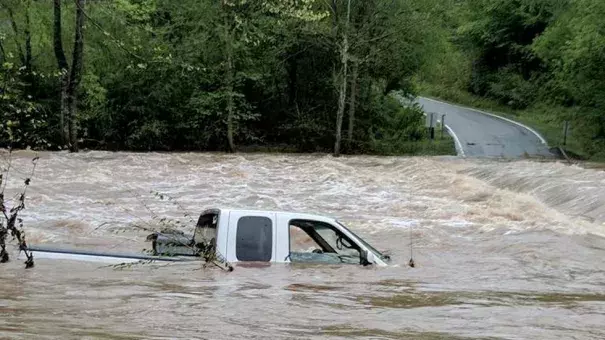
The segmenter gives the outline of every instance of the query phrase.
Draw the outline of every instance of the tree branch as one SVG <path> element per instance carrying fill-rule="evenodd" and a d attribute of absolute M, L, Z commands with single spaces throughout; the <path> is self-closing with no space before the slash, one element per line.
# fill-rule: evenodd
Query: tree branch
<path fill-rule="evenodd" d="M 28 71 L 26 72 L 31 72 L 32 66 L 32 57 L 31 34 L 31 21 L 30 14 L 31 0 L 28 0 L 26 7 L 26 25 L 24 30 L 25 38 L 25 52 L 24 65 Z"/>
<path fill-rule="evenodd" d="M 7 211 L 4 198 L 4 188 L 0 195 L 0 209 L 6 221 L 6 226 L 0 222 L 0 263 L 4 263 L 9 261 L 9 256 L 6 250 L 6 239 L 8 235 L 8 231 L 18 241 L 19 251 L 23 251 L 27 258 L 26 263 L 26 269 L 31 268 L 34 266 L 33 254 L 28 249 L 23 232 L 23 223 L 22 219 L 18 218 L 18 214 L 25 208 L 25 201 L 27 189 L 35 172 L 35 171 L 39 157 L 37 156 L 32 160 L 33 166 L 30 176 L 24 181 L 24 188 L 18 199 L 19 204 Z M 5 179 L 0 173 L 0 185 L 4 184 L 4 187 L 6 186 L 8 175 L 10 168 L 6 170 L 7 175 Z"/>
<path fill-rule="evenodd" d="M 146 63 L 152 63 L 155 61 L 150 61 L 138 55 L 124 47 L 122 43 L 117 39 L 115 38 L 108 32 L 93 18 L 81 7 L 77 0 L 75 1 L 79 9 L 88 21 L 90 22 L 105 35 L 111 38 L 111 39 L 119 48 L 123 50 L 131 56 L 137 59 Z M 61 0 L 54 0 L 59 1 Z"/>

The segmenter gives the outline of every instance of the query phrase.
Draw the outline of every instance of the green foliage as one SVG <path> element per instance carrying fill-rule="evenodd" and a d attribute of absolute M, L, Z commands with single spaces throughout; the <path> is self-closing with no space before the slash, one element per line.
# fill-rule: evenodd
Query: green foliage
<path fill-rule="evenodd" d="M 602 19 L 605 14 L 605 5 L 602 1 L 586 0 L 579 0 L 574 2 L 570 9 L 565 13 L 540 37 L 535 41 L 535 49 L 552 71 L 548 89 L 555 93 L 554 99 L 563 104 L 574 104 L 587 108 L 582 118 L 596 127 L 594 135 L 605 140 L 605 115 L 603 111 L 605 107 L 605 73 L 603 66 L 605 62 L 605 25 Z"/>
<path fill-rule="evenodd" d="M 346 0 L 329 1 L 311 0 L 220 0 L 118 0 L 87 3 L 83 76 L 78 95 L 78 118 L 82 147 L 139 150 L 227 150 L 227 122 L 232 121 L 235 144 L 241 145 L 294 147 L 297 151 L 329 151 L 333 146 L 337 105 L 342 36 L 346 18 Z M 350 73 L 347 81 L 356 83 L 356 100 L 351 103 L 349 89 L 345 114 L 354 111 L 353 142 L 347 152 L 382 152 L 390 144 L 389 153 L 425 138 L 419 131 L 423 118 L 417 109 L 403 109 L 388 95 L 393 91 L 413 92 L 412 77 L 423 67 L 433 48 L 430 41 L 434 31 L 427 28 L 425 14 L 432 6 L 416 1 L 352 0 L 350 23 L 350 63 L 359 68 L 355 80 Z M 3 126 L 0 132 L 0 142 L 17 141 L 23 146 L 55 148 L 62 144 L 59 128 L 60 84 L 53 49 L 53 2 L 26 2 L 11 0 L 6 3 L 13 11 L 18 33 L 13 32 L 7 10 L 0 8 L 1 60 L 12 66 L 0 79 L 6 86 L 2 103 Z M 75 3 L 63 2 L 62 17 L 64 50 L 71 51 L 73 42 Z M 24 49 L 26 26 L 31 33 L 33 60 L 32 70 L 16 75 L 22 65 L 18 51 Z M 453 19 L 442 5 L 439 16 Z"/>
<path fill-rule="evenodd" d="M 376 112 L 373 116 L 372 124 L 368 129 L 368 135 L 370 142 L 371 151 L 381 154 L 394 154 L 399 150 L 413 144 L 409 143 L 422 141 L 425 133 L 423 112 L 417 105 L 404 107 L 398 100 L 392 97 L 376 97 L 374 105 Z"/>
<path fill-rule="evenodd" d="M 425 38 L 428 43 L 424 44 L 421 68 L 414 78 L 416 85 L 428 83 L 433 84 L 439 84 L 442 90 L 467 88 L 471 72 L 471 60 L 456 43 L 456 31 L 462 23 L 467 6 L 456 0 L 428 0 L 424 1 L 416 1 L 417 11 L 423 14 L 424 25 L 422 25 Z"/>
<path fill-rule="evenodd" d="M 527 90 L 543 70 L 541 59 L 537 56 L 532 47 L 535 38 L 542 34 L 555 17 L 566 4 L 567 0 L 473 0 L 468 2 L 468 10 L 464 23 L 460 25 L 457 31 L 457 40 L 473 59 L 473 71 L 470 78 L 469 89 L 472 93 L 483 95 L 497 99 L 500 103 L 517 108 L 524 108 L 533 102 L 533 98 Z"/>
<path fill-rule="evenodd" d="M 13 146 L 24 148 L 28 146 L 33 147 L 47 147 L 47 141 L 38 132 L 43 131 L 46 127 L 46 118 L 44 112 L 40 110 L 39 104 L 33 101 L 32 97 L 28 92 L 26 80 L 35 78 L 37 75 L 29 73 L 22 68 L 18 68 L 13 62 L 4 62 L 0 67 L 0 144 L 8 144 L 9 140 Z"/>

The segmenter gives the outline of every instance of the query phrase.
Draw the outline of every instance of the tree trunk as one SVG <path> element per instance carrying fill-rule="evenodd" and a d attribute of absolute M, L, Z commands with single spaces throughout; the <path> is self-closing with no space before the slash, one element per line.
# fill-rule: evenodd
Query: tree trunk
<path fill-rule="evenodd" d="M 342 75 L 343 79 L 339 95 L 338 109 L 337 113 L 336 130 L 336 140 L 334 150 L 334 156 L 339 158 L 340 153 L 342 134 L 342 126 L 345 106 L 345 102 L 347 89 L 347 62 L 343 59 L 343 68 Z M 342 54 L 346 56 L 345 52 Z"/>
<path fill-rule="evenodd" d="M 338 11 L 337 0 L 332 0 L 331 7 L 332 7 L 333 15 L 333 29 L 337 28 L 338 24 Z"/>
<path fill-rule="evenodd" d="M 347 91 L 348 75 L 347 73 L 348 69 L 348 52 L 349 48 L 348 35 L 348 26 L 350 18 L 351 0 L 348 0 L 346 28 L 344 31 L 343 45 L 341 53 L 342 63 L 342 83 L 339 95 L 338 107 L 336 123 L 336 138 L 334 150 L 334 157 L 339 157 L 340 153 L 342 134 L 342 124 L 344 115 L 346 96 Z"/>
<path fill-rule="evenodd" d="M 228 90 L 227 99 L 227 135 L 229 146 L 229 152 L 235 152 L 235 146 L 233 137 L 234 133 L 233 120 L 234 113 L 233 82 L 233 65 L 231 48 L 229 46 L 227 49 L 227 92 Z M 232 44 L 229 40 L 226 44 Z"/>
<path fill-rule="evenodd" d="M 69 114 L 69 98 L 68 94 L 69 80 L 69 74 L 67 69 L 63 69 L 61 75 L 61 83 L 60 106 L 60 131 L 63 147 L 67 146 L 69 143 L 69 135 L 68 122 L 70 117 Z"/>
<path fill-rule="evenodd" d="M 78 129 L 77 108 L 77 91 L 81 78 L 83 58 L 83 28 L 85 19 L 84 12 L 86 0 L 75 0 L 77 8 L 76 11 L 76 16 L 75 37 L 72 64 L 69 80 L 67 95 L 68 95 L 69 111 L 70 115 L 69 124 L 70 150 L 73 152 L 78 152 L 78 138 L 77 133 Z"/>
<path fill-rule="evenodd" d="M 225 37 L 225 49 L 227 61 L 226 78 L 227 102 L 226 106 L 227 114 L 227 133 L 228 147 L 230 152 L 235 152 L 234 133 L 234 102 L 233 93 L 234 89 L 233 82 L 234 74 L 232 38 L 228 14 L 228 9 L 226 5 L 226 0 L 223 0 L 222 4 L 223 6 Z"/>
<path fill-rule="evenodd" d="M 59 70 L 61 74 L 61 91 L 60 114 L 60 133 L 63 145 L 68 144 L 68 132 L 66 120 L 69 116 L 69 112 L 67 102 L 67 90 L 69 86 L 69 66 L 64 52 L 62 40 L 61 0 L 54 0 L 54 11 L 53 34 L 53 43 L 54 51 L 57 61 Z"/>
<path fill-rule="evenodd" d="M 26 6 L 26 24 L 24 32 L 25 36 L 25 54 L 24 65 L 29 73 L 33 72 L 32 71 L 32 58 L 31 35 L 31 21 L 30 14 L 31 0 L 28 0 Z"/>
<path fill-rule="evenodd" d="M 4 48 L 2 44 L 2 42 L 0 39 L 0 62 L 3 63 L 4 63 L 4 62 L 6 58 L 6 54 Z"/>
<path fill-rule="evenodd" d="M 292 57 L 289 62 L 288 73 L 288 85 L 289 87 L 288 104 L 291 108 L 297 101 L 297 94 L 298 72 L 298 62 L 297 57 Z"/>
<path fill-rule="evenodd" d="M 347 142 L 349 150 L 351 149 L 353 140 L 354 123 L 355 119 L 356 105 L 357 85 L 358 71 L 358 65 L 355 61 L 352 66 L 351 89 L 350 99 L 349 106 L 349 118 L 348 131 Z"/>

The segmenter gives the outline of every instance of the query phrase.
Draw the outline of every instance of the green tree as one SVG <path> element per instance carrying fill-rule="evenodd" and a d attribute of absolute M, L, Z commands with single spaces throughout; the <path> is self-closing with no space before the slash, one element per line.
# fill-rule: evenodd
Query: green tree
<path fill-rule="evenodd" d="M 593 152 L 601 152 L 597 149 L 604 147 L 605 133 L 605 72 L 603 68 L 605 61 L 605 26 L 602 19 L 605 14 L 605 2 L 593 0 L 577 0 L 572 2 L 572 6 L 554 22 L 534 44 L 535 51 L 545 62 L 551 72 L 548 83 L 542 95 L 555 104 L 562 104 L 568 106 L 576 105 L 583 108 L 578 117 L 571 117 L 581 124 L 578 129 L 588 131 L 594 140 L 598 140 L 597 144 L 585 146 Z"/>
<path fill-rule="evenodd" d="M 465 22 L 459 29 L 459 41 L 471 53 L 473 60 L 473 71 L 471 77 L 470 89 L 474 94 L 491 96 L 502 103 L 517 108 L 523 108 L 531 104 L 532 82 L 543 72 L 542 61 L 534 52 L 532 45 L 534 41 L 548 26 L 555 18 L 558 13 L 567 5 L 568 0 L 470 0 L 467 4 L 469 10 Z"/>

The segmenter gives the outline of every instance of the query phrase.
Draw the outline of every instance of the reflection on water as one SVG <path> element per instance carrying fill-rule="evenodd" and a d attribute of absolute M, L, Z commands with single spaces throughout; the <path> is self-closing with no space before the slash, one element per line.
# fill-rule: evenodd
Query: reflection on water
<path fill-rule="evenodd" d="M 344 157 L 339 159 L 318 155 L 135 154 L 131 153 L 90 152 L 78 154 L 42 153 L 23 216 L 29 243 L 46 243 L 107 250 L 141 250 L 147 246 L 145 229 L 158 227 L 150 212 L 180 220 L 185 230 L 194 227 L 182 210 L 198 215 L 205 208 L 220 206 L 304 211 L 333 215 L 380 250 L 389 251 L 395 265 L 385 268 L 364 268 L 353 265 L 334 266 L 302 265 L 237 266 L 231 274 L 195 263 L 155 264 L 116 269 L 91 263 L 37 259 L 35 269 L 25 271 L 17 260 L 0 267 L 0 337 L 23 339 L 66 338 L 123 339 L 160 338 L 201 339 L 324 339 L 328 338 L 437 339 L 604 339 L 605 307 L 605 172 L 553 163 L 473 161 L 450 158 L 414 158 Z M 17 193 L 30 163 L 30 153 L 18 153 L 13 164 L 17 170 L 8 188 L 10 198 Z M 177 198 L 182 207 L 154 199 L 153 189 Z M 410 257 L 410 234 L 413 238 L 416 269 L 405 266 Z"/>

